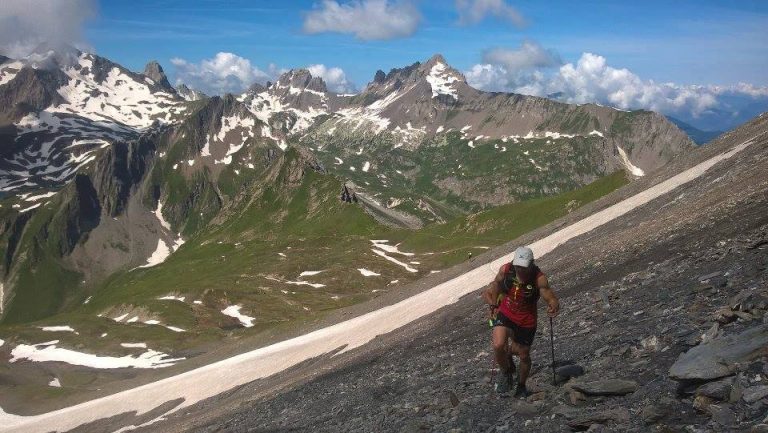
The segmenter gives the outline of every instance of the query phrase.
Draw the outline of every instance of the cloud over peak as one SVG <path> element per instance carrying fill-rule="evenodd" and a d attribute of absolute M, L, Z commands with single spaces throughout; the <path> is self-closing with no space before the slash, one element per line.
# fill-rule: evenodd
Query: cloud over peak
<path fill-rule="evenodd" d="M 264 83 L 271 78 L 270 73 L 263 71 L 252 65 L 249 60 L 229 52 L 220 52 L 210 59 L 205 59 L 198 63 L 192 63 L 180 58 L 174 58 L 170 61 L 176 67 L 177 84 L 183 83 L 194 89 L 202 91 L 208 94 L 239 93 L 255 82 Z"/>
<path fill-rule="evenodd" d="M 15 58 L 23 57 L 29 54 L 41 43 L 62 44 L 71 44 L 83 48 L 82 28 L 85 22 L 95 16 L 97 8 L 96 0 L 72 0 L 62 1 L 40 0 L 3 0 L 0 9 L 0 54 Z"/>
<path fill-rule="evenodd" d="M 278 79 L 280 75 L 288 70 L 271 64 L 264 70 L 260 69 L 252 64 L 250 60 L 229 52 L 219 52 L 212 58 L 203 60 L 198 63 L 193 63 L 181 58 L 172 58 L 171 62 L 175 68 L 176 85 L 183 83 L 192 88 L 210 95 L 229 93 L 241 93 L 254 83 L 264 84 L 268 81 L 273 81 Z M 329 90 L 338 93 L 352 93 L 356 91 L 356 86 L 347 77 L 343 69 L 336 67 L 331 67 L 321 64 L 313 64 L 306 68 L 314 76 L 322 78 Z"/>
<path fill-rule="evenodd" d="M 356 89 L 355 85 L 347 79 L 345 72 L 341 68 L 335 67 L 327 67 L 322 64 L 315 64 L 307 67 L 313 77 L 321 77 L 329 90 L 336 93 L 355 93 Z"/>
<path fill-rule="evenodd" d="M 335 0 L 323 0 L 320 6 L 304 14 L 303 31 L 309 34 L 325 33 L 329 32 L 351 34 L 362 40 L 384 40 L 410 36 L 416 31 L 421 19 L 421 14 L 411 1 L 405 0 L 390 1 L 386 0 L 355 0 L 341 4 Z"/>

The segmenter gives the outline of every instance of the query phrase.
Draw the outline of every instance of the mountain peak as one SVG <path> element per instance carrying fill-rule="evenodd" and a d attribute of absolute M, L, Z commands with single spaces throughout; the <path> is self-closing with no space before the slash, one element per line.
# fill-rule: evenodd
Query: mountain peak
<path fill-rule="evenodd" d="M 326 93 L 327 89 L 326 85 L 322 78 L 313 76 L 309 70 L 304 68 L 297 69 L 293 69 L 281 75 L 276 84 L 279 87 L 286 87 L 305 90 L 308 90 L 321 93 Z"/>
<path fill-rule="evenodd" d="M 447 63 L 445 59 L 442 55 L 443 54 L 436 53 L 424 64 L 429 67 L 430 67 L 438 63 L 442 63 L 447 65 Z"/>
<path fill-rule="evenodd" d="M 148 62 L 144 70 L 143 75 L 153 81 L 159 86 L 167 90 L 172 90 L 173 88 L 169 82 L 165 74 L 163 69 L 157 61 L 153 60 Z"/>

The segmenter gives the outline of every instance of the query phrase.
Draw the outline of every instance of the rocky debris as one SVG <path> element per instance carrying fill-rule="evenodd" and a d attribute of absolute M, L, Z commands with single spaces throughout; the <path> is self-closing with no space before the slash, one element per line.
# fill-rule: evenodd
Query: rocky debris
<path fill-rule="evenodd" d="M 715 339 L 695 347 L 680 356 L 672 366 L 669 371 L 670 376 L 677 380 L 710 380 L 734 374 L 740 363 L 744 363 L 767 355 L 766 350 L 768 346 L 768 325 L 760 325 L 745 331 L 739 334 Z"/>
<path fill-rule="evenodd" d="M 587 395 L 596 396 L 619 396 L 628 394 L 636 391 L 639 388 L 637 382 L 631 380 L 613 379 L 604 379 L 587 382 L 578 382 L 571 384 L 571 387 Z"/>

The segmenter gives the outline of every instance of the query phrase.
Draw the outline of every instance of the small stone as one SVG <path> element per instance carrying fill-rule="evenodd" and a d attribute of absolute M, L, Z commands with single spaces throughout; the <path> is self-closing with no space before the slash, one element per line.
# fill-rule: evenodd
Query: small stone
<path fill-rule="evenodd" d="M 641 411 L 640 415 L 643 420 L 646 424 L 653 424 L 657 422 L 663 418 L 666 414 L 666 410 L 659 406 L 653 405 L 646 405 Z"/>
<path fill-rule="evenodd" d="M 719 323 L 714 323 L 712 327 L 706 332 L 701 336 L 701 344 L 705 344 L 715 339 L 719 334 Z"/>
<path fill-rule="evenodd" d="M 527 398 L 527 401 L 531 402 L 544 400 L 546 397 L 546 392 L 541 391 L 543 392 L 538 392 L 531 395 Z"/>
<path fill-rule="evenodd" d="M 629 380 L 617 379 L 604 379 L 590 382 L 573 383 L 572 387 L 577 390 L 589 395 L 607 396 L 616 395 L 625 395 L 636 391 L 638 387 L 637 382 Z"/>
<path fill-rule="evenodd" d="M 449 400 L 451 404 L 452 407 L 456 407 L 458 406 L 460 402 L 457 396 L 454 391 L 449 391 L 448 394 Z"/>
<path fill-rule="evenodd" d="M 644 339 L 640 342 L 643 349 L 647 350 L 648 351 L 657 351 L 659 348 L 659 341 L 658 337 L 654 335 L 655 336 L 648 337 Z"/>
<path fill-rule="evenodd" d="M 714 404 L 715 400 L 709 397 L 703 395 L 699 395 L 694 398 L 693 404 L 693 408 L 700 412 L 709 413 L 710 407 Z"/>
<path fill-rule="evenodd" d="M 768 433 L 768 424 L 760 424 L 753 426 L 749 431 L 749 433 Z"/>
<path fill-rule="evenodd" d="M 520 400 L 518 400 L 513 403 L 511 410 L 515 413 L 524 416 L 532 416 L 537 414 L 538 410 L 536 406 L 530 403 Z"/>
<path fill-rule="evenodd" d="M 726 405 L 711 405 L 709 409 L 713 421 L 723 426 L 730 426 L 736 424 L 736 417 L 733 411 Z"/>
<path fill-rule="evenodd" d="M 583 367 L 573 364 L 575 365 L 567 365 L 555 368 L 555 374 L 558 382 L 564 382 L 572 378 L 581 376 L 585 373 Z"/>
<path fill-rule="evenodd" d="M 764 385 L 760 386 L 754 386 L 747 388 L 743 391 L 742 397 L 746 402 L 751 403 L 758 401 L 768 396 L 768 385 Z"/>
<path fill-rule="evenodd" d="M 712 273 L 700 276 L 699 279 L 700 282 L 705 282 L 711 279 L 719 276 L 723 274 L 722 273 L 721 271 L 717 271 Z"/>
<path fill-rule="evenodd" d="M 702 395 L 718 401 L 723 401 L 729 399 L 734 380 L 732 377 L 731 377 L 708 383 L 700 387 L 696 391 L 696 395 Z"/>
<path fill-rule="evenodd" d="M 571 390 L 569 393 L 569 398 L 572 405 L 577 405 L 581 402 L 586 400 L 586 396 L 581 392 L 575 390 Z"/>

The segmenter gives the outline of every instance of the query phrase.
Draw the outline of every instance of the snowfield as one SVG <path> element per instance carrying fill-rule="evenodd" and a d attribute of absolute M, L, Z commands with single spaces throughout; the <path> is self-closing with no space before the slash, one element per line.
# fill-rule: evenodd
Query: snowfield
<path fill-rule="evenodd" d="M 311 358 L 331 353 L 341 348 L 342 353 L 364 345 L 379 335 L 388 333 L 433 312 L 441 306 L 455 303 L 464 295 L 474 292 L 492 278 L 499 266 L 511 260 L 511 253 L 399 302 L 316 331 L 219 361 L 184 373 L 101 398 L 44 414 L 32 416 L 18 416 L 0 411 L 0 424 L 9 432 L 42 432 L 73 429 L 81 424 L 131 411 L 143 414 L 167 402 L 180 399 L 184 401 L 167 413 L 181 410 L 205 399 L 258 379 L 272 375 Z M 597 228 L 651 201 L 700 176 L 717 163 L 731 157 L 751 144 L 750 140 L 705 161 L 662 182 L 563 228 L 531 244 L 536 257 L 542 257 L 567 241 Z M 27 346 L 22 349 L 33 356 L 44 351 L 35 346 Z M 138 358 L 130 358 L 129 362 L 139 362 Z M 152 365 L 146 358 L 145 363 Z"/>
<path fill-rule="evenodd" d="M 100 369 L 131 368 L 151 369 L 168 367 L 185 358 L 170 358 L 165 354 L 161 352 L 150 350 L 138 356 L 128 355 L 122 357 L 100 356 L 57 347 L 58 339 L 50 342 L 31 345 L 21 344 L 15 347 L 11 353 L 12 357 L 9 362 L 13 363 L 22 360 L 38 362 L 54 361 Z"/>

